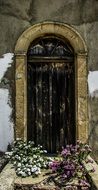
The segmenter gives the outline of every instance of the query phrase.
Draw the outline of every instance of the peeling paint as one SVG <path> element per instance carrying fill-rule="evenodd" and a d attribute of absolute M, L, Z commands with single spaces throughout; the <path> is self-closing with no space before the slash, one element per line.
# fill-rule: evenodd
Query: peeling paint
<path fill-rule="evenodd" d="M 98 97 L 98 71 L 89 71 L 88 78 L 88 83 L 89 91 L 89 95 L 92 97 Z"/>
<path fill-rule="evenodd" d="M 5 151 L 7 150 L 7 146 L 12 143 L 12 142 L 14 138 L 14 133 L 13 124 L 11 120 L 10 122 L 10 116 L 12 112 L 12 108 L 10 107 L 8 103 L 9 101 L 9 90 L 6 88 L 0 88 L 0 151 Z M 4 75 L 8 68 L 9 66 L 10 68 L 11 64 L 13 61 L 12 59 L 14 55 L 13 53 L 6 53 L 8 54 L 4 54 L 0 60 L 0 81 L 1 81 Z"/>
<path fill-rule="evenodd" d="M 12 62 L 13 62 L 13 58 L 14 54 L 12 53 L 7 53 L 3 55 L 1 59 L 0 57 L 0 82 L 3 77 L 8 67 L 10 67 Z"/>
<path fill-rule="evenodd" d="M 2 151 L 6 151 L 7 149 L 8 144 L 12 144 L 11 143 L 13 140 L 14 133 L 13 128 L 13 124 L 10 120 L 10 115 L 12 111 L 12 110 L 8 103 L 9 92 L 8 89 L 0 89 L 0 150 Z"/>

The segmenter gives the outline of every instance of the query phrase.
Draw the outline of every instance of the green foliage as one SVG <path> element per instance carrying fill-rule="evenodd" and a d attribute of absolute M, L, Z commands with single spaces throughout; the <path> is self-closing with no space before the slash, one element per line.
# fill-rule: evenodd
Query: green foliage
<path fill-rule="evenodd" d="M 88 160 L 88 155 L 90 154 L 91 150 L 89 146 L 79 141 L 77 141 L 76 145 L 66 145 L 66 146 L 58 157 L 56 160 L 56 158 L 52 159 L 52 158 L 47 156 L 47 151 L 43 149 L 41 145 L 36 146 L 35 148 L 34 142 L 30 141 L 27 143 L 21 140 L 16 140 L 18 141 L 15 141 L 11 152 L 7 152 L 6 155 L 8 159 L 13 165 L 18 176 L 25 177 L 30 176 L 35 177 L 41 174 L 42 169 L 46 169 L 50 168 L 50 175 L 47 179 L 48 183 L 51 178 L 58 186 L 71 189 L 74 187 L 77 189 L 83 189 L 88 190 L 90 187 L 90 185 L 86 178 L 87 172 L 83 164 L 83 161 L 92 163 L 92 159 Z M 94 170 L 93 166 L 90 172 Z"/>
<path fill-rule="evenodd" d="M 77 144 L 73 146 L 74 145 L 66 145 L 66 148 L 63 149 L 61 153 L 61 159 L 58 161 L 56 161 L 56 160 L 50 163 L 50 167 L 52 170 L 52 172 L 56 174 L 57 180 L 55 177 L 55 182 L 59 183 L 59 185 L 64 186 L 68 185 L 69 182 L 70 186 L 69 189 L 72 189 L 73 185 L 75 185 L 75 180 L 76 182 L 76 187 L 78 187 L 78 189 L 84 189 L 88 190 L 90 186 L 89 182 L 87 180 L 87 172 L 85 167 L 83 163 L 83 161 L 92 163 L 93 161 L 92 159 L 88 159 L 88 155 L 90 154 L 91 150 L 91 149 L 88 144 L 84 144 L 80 141 L 77 141 Z M 89 170 L 89 172 L 94 172 L 94 169 L 92 165 L 92 169 Z"/>
<path fill-rule="evenodd" d="M 11 152 L 7 152 L 6 155 L 7 157 L 11 162 L 15 168 L 16 173 L 18 176 L 25 177 L 33 175 L 32 176 L 32 177 L 39 176 L 37 175 L 41 174 L 41 169 L 47 169 L 49 166 L 50 161 L 52 161 L 52 159 L 47 157 L 46 155 L 47 151 L 42 149 L 42 146 L 38 145 L 37 147 L 34 146 L 34 142 L 30 141 L 27 143 L 22 141 L 22 140 L 18 140 L 14 142 L 14 145 Z"/>

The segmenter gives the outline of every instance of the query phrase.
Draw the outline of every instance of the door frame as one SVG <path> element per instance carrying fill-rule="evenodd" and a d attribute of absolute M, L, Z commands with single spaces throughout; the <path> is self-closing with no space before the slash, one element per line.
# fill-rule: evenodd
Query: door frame
<path fill-rule="evenodd" d="M 87 67 L 87 48 L 85 43 L 83 39 L 77 31 L 72 27 L 66 24 L 59 23 L 55 22 L 45 22 L 37 24 L 36 24 L 32 26 L 22 33 L 17 42 L 15 48 L 15 75 L 16 93 L 15 108 L 16 106 L 15 115 L 15 128 L 16 138 L 22 138 L 27 141 L 27 54 L 28 48 L 31 42 L 36 39 L 42 36 L 51 34 L 68 40 L 73 48 L 75 53 L 75 94 L 76 100 L 75 104 L 76 116 L 76 139 L 78 139 L 82 141 L 82 142 L 86 142 L 88 139 L 88 95 L 87 76 L 88 72 Z"/>

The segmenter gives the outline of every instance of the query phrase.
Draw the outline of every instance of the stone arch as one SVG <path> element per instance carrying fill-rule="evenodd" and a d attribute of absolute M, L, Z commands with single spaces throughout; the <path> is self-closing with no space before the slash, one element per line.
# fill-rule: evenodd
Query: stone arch
<path fill-rule="evenodd" d="M 75 92 L 76 100 L 75 104 L 76 110 L 76 137 L 84 142 L 86 142 L 88 137 L 88 108 L 87 93 L 88 95 L 87 86 L 87 49 L 86 45 L 84 41 L 78 32 L 70 26 L 66 24 L 51 22 L 42 22 L 44 23 L 37 24 L 32 26 L 22 33 L 17 42 L 15 47 L 16 67 L 16 137 L 21 137 L 26 140 L 27 138 L 27 97 L 26 86 L 27 72 L 26 74 L 27 67 L 26 69 L 27 63 L 27 54 L 28 48 L 31 42 L 36 39 L 42 36 L 52 34 L 52 35 L 56 35 L 64 39 L 67 39 L 70 43 L 74 50 L 75 54 Z"/>
<path fill-rule="evenodd" d="M 68 39 L 74 49 L 76 53 L 86 53 L 87 51 L 86 45 L 84 41 L 78 32 L 68 25 L 67 24 L 63 24 L 50 22 L 42 22 L 44 23 L 34 25 L 32 26 L 22 33 L 22 34 L 19 38 L 16 44 L 15 48 L 15 52 L 16 54 L 21 53 L 26 53 L 31 42 L 37 38 L 46 34 L 55 34 L 59 36 L 61 36 L 66 39 Z"/>

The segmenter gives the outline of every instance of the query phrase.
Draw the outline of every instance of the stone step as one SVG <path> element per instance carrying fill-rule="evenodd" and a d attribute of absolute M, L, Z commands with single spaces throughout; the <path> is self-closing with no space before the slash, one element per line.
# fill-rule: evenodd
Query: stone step
<path fill-rule="evenodd" d="M 0 174 L 0 190 L 13 190 L 14 184 L 14 183 L 16 176 L 15 171 L 11 164 L 7 164 Z"/>

